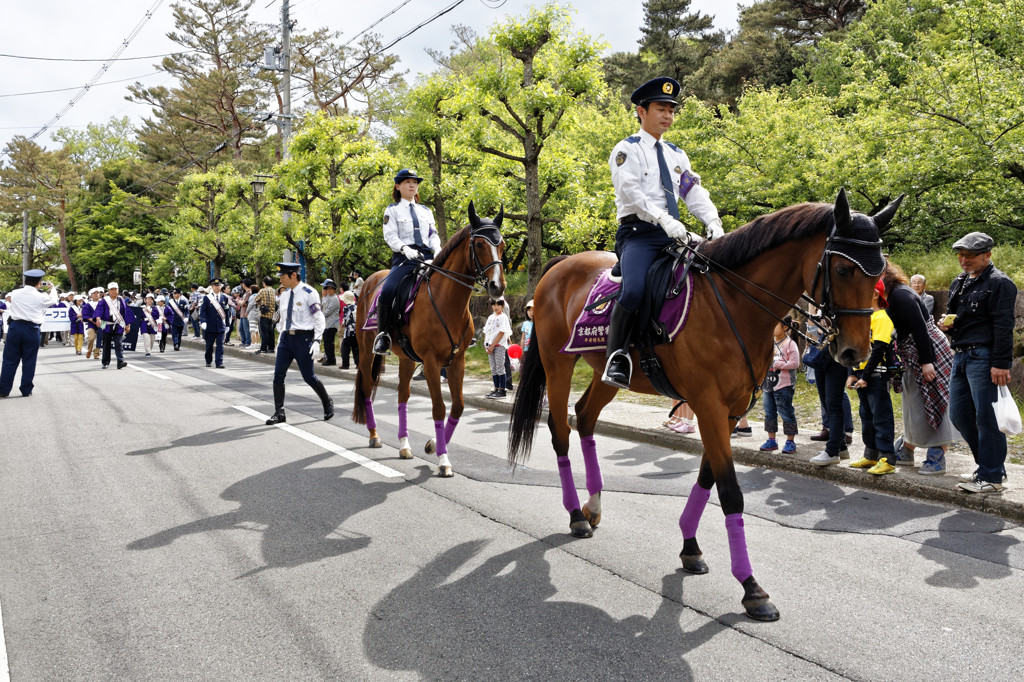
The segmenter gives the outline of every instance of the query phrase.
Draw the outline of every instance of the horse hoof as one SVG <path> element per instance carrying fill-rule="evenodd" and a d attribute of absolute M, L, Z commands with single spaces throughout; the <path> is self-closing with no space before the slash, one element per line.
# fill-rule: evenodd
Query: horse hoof
<path fill-rule="evenodd" d="M 745 609 L 746 615 L 752 619 L 765 622 L 771 622 L 779 620 L 780 614 L 778 610 L 768 597 L 749 600 L 744 600 L 742 603 Z"/>
<path fill-rule="evenodd" d="M 593 530 L 597 528 L 602 518 L 601 512 L 592 512 L 585 503 L 582 508 L 583 515 Z"/>
<path fill-rule="evenodd" d="M 680 558 L 682 562 L 682 567 L 685 572 L 692 574 L 702 575 L 709 573 L 709 567 L 703 559 L 702 554 L 692 555 L 688 555 L 681 553 Z"/>
<path fill-rule="evenodd" d="M 369 440 L 369 448 L 381 448 L 382 446 L 381 439 L 378 437 L 371 437 Z"/>
<path fill-rule="evenodd" d="M 434 439 L 429 439 L 425 445 L 424 448 L 426 454 L 434 454 L 436 449 Z"/>
<path fill-rule="evenodd" d="M 447 465 L 440 465 L 438 471 L 438 476 L 442 478 L 450 478 L 454 476 L 454 474 L 451 466 Z"/>
<path fill-rule="evenodd" d="M 410 448 L 401 448 L 399 451 L 399 455 L 401 459 L 412 459 L 413 455 Z"/>
<path fill-rule="evenodd" d="M 591 538 L 593 535 L 593 528 L 580 509 L 574 509 L 570 515 L 570 530 L 572 537 L 579 538 Z"/>

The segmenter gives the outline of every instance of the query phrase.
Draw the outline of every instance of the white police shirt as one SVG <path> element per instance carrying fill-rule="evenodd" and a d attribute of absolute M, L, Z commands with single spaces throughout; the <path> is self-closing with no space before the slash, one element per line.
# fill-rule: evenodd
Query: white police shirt
<path fill-rule="evenodd" d="M 655 144 L 659 140 L 643 129 L 638 133 L 619 142 L 612 150 L 609 160 L 617 208 L 617 220 L 635 214 L 642 220 L 656 224 L 657 217 L 668 210 L 667 197 L 663 189 Z M 681 149 L 662 139 L 662 148 L 672 181 L 672 186 L 676 199 L 683 199 L 689 211 L 705 225 L 720 217 L 707 189 L 701 185 L 699 176 L 693 172 L 688 157 Z"/>
<path fill-rule="evenodd" d="M 320 299 L 315 289 L 303 282 L 299 282 L 294 288 L 286 289 L 279 298 L 280 318 L 277 327 L 278 333 L 285 333 L 288 328 L 288 309 L 292 306 L 290 330 L 313 330 L 315 340 L 321 337 L 325 328 L 325 319 L 320 306 Z"/>
<path fill-rule="evenodd" d="M 25 286 L 9 293 L 11 299 L 7 303 L 8 308 L 5 316 L 11 321 L 18 320 L 28 321 L 33 324 L 40 325 L 44 320 L 45 311 L 58 301 L 56 288 L 51 288 L 49 293 L 45 293 L 32 286 Z"/>
<path fill-rule="evenodd" d="M 402 198 L 399 202 L 390 205 L 385 209 L 383 221 L 383 236 L 390 248 L 395 252 L 400 252 L 403 246 L 416 247 L 412 215 L 410 207 L 416 212 L 422 242 L 436 255 L 441 249 L 440 237 L 437 232 L 433 215 L 429 208 Z"/>

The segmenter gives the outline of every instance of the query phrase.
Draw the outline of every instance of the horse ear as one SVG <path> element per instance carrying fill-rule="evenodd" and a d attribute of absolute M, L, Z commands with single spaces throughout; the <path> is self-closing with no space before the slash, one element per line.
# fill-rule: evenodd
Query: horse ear
<path fill-rule="evenodd" d="M 884 208 L 872 217 L 878 230 L 879 234 L 884 233 L 888 228 L 891 221 L 907 194 L 902 194 L 895 200 L 890 203 Z"/>
<path fill-rule="evenodd" d="M 476 213 L 474 203 L 471 199 L 468 209 L 470 224 L 474 229 L 480 228 L 480 222 L 479 218 Z"/>
<path fill-rule="evenodd" d="M 493 221 L 495 227 L 500 228 L 502 224 L 503 220 L 504 212 L 504 206 L 502 202 L 499 212 Z"/>
<path fill-rule="evenodd" d="M 841 188 L 836 199 L 834 206 L 834 218 L 837 229 L 837 234 L 844 234 L 849 231 L 852 223 L 852 217 L 845 190 L 845 188 Z"/>

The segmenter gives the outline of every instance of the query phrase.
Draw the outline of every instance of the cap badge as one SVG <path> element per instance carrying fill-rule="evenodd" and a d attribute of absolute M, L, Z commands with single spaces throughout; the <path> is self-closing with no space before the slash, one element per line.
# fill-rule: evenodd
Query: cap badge
<path fill-rule="evenodd" d="M 673 95 L 673 86 L 671 82 L 665 82 L 662 87 L 662 91 L 666 94 Z"/>

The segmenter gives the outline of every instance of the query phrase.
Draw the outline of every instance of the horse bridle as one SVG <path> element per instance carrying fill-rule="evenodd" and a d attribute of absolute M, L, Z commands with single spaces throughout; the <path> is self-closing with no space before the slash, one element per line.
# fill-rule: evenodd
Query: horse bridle
<path fill-rule="evenodd" d="M 470 262 L 474 270 L 474 274 L 456 272 L 431 263 L 419 261 L 423 267 L 449 278 L 461 285 L 474 290 L 480 285 L 487 281 L 487 270 L 496 265 L 503 266 L 503 261 L 499 259 L 490 262 L 485 265 L 481 265 L 474 247 L 474 240 L 479 238 L 496 247 L 504 241 L 499 229 L 493 225 L 481 225 L 480 227 L 471 229 L 469 239 Z"/>

